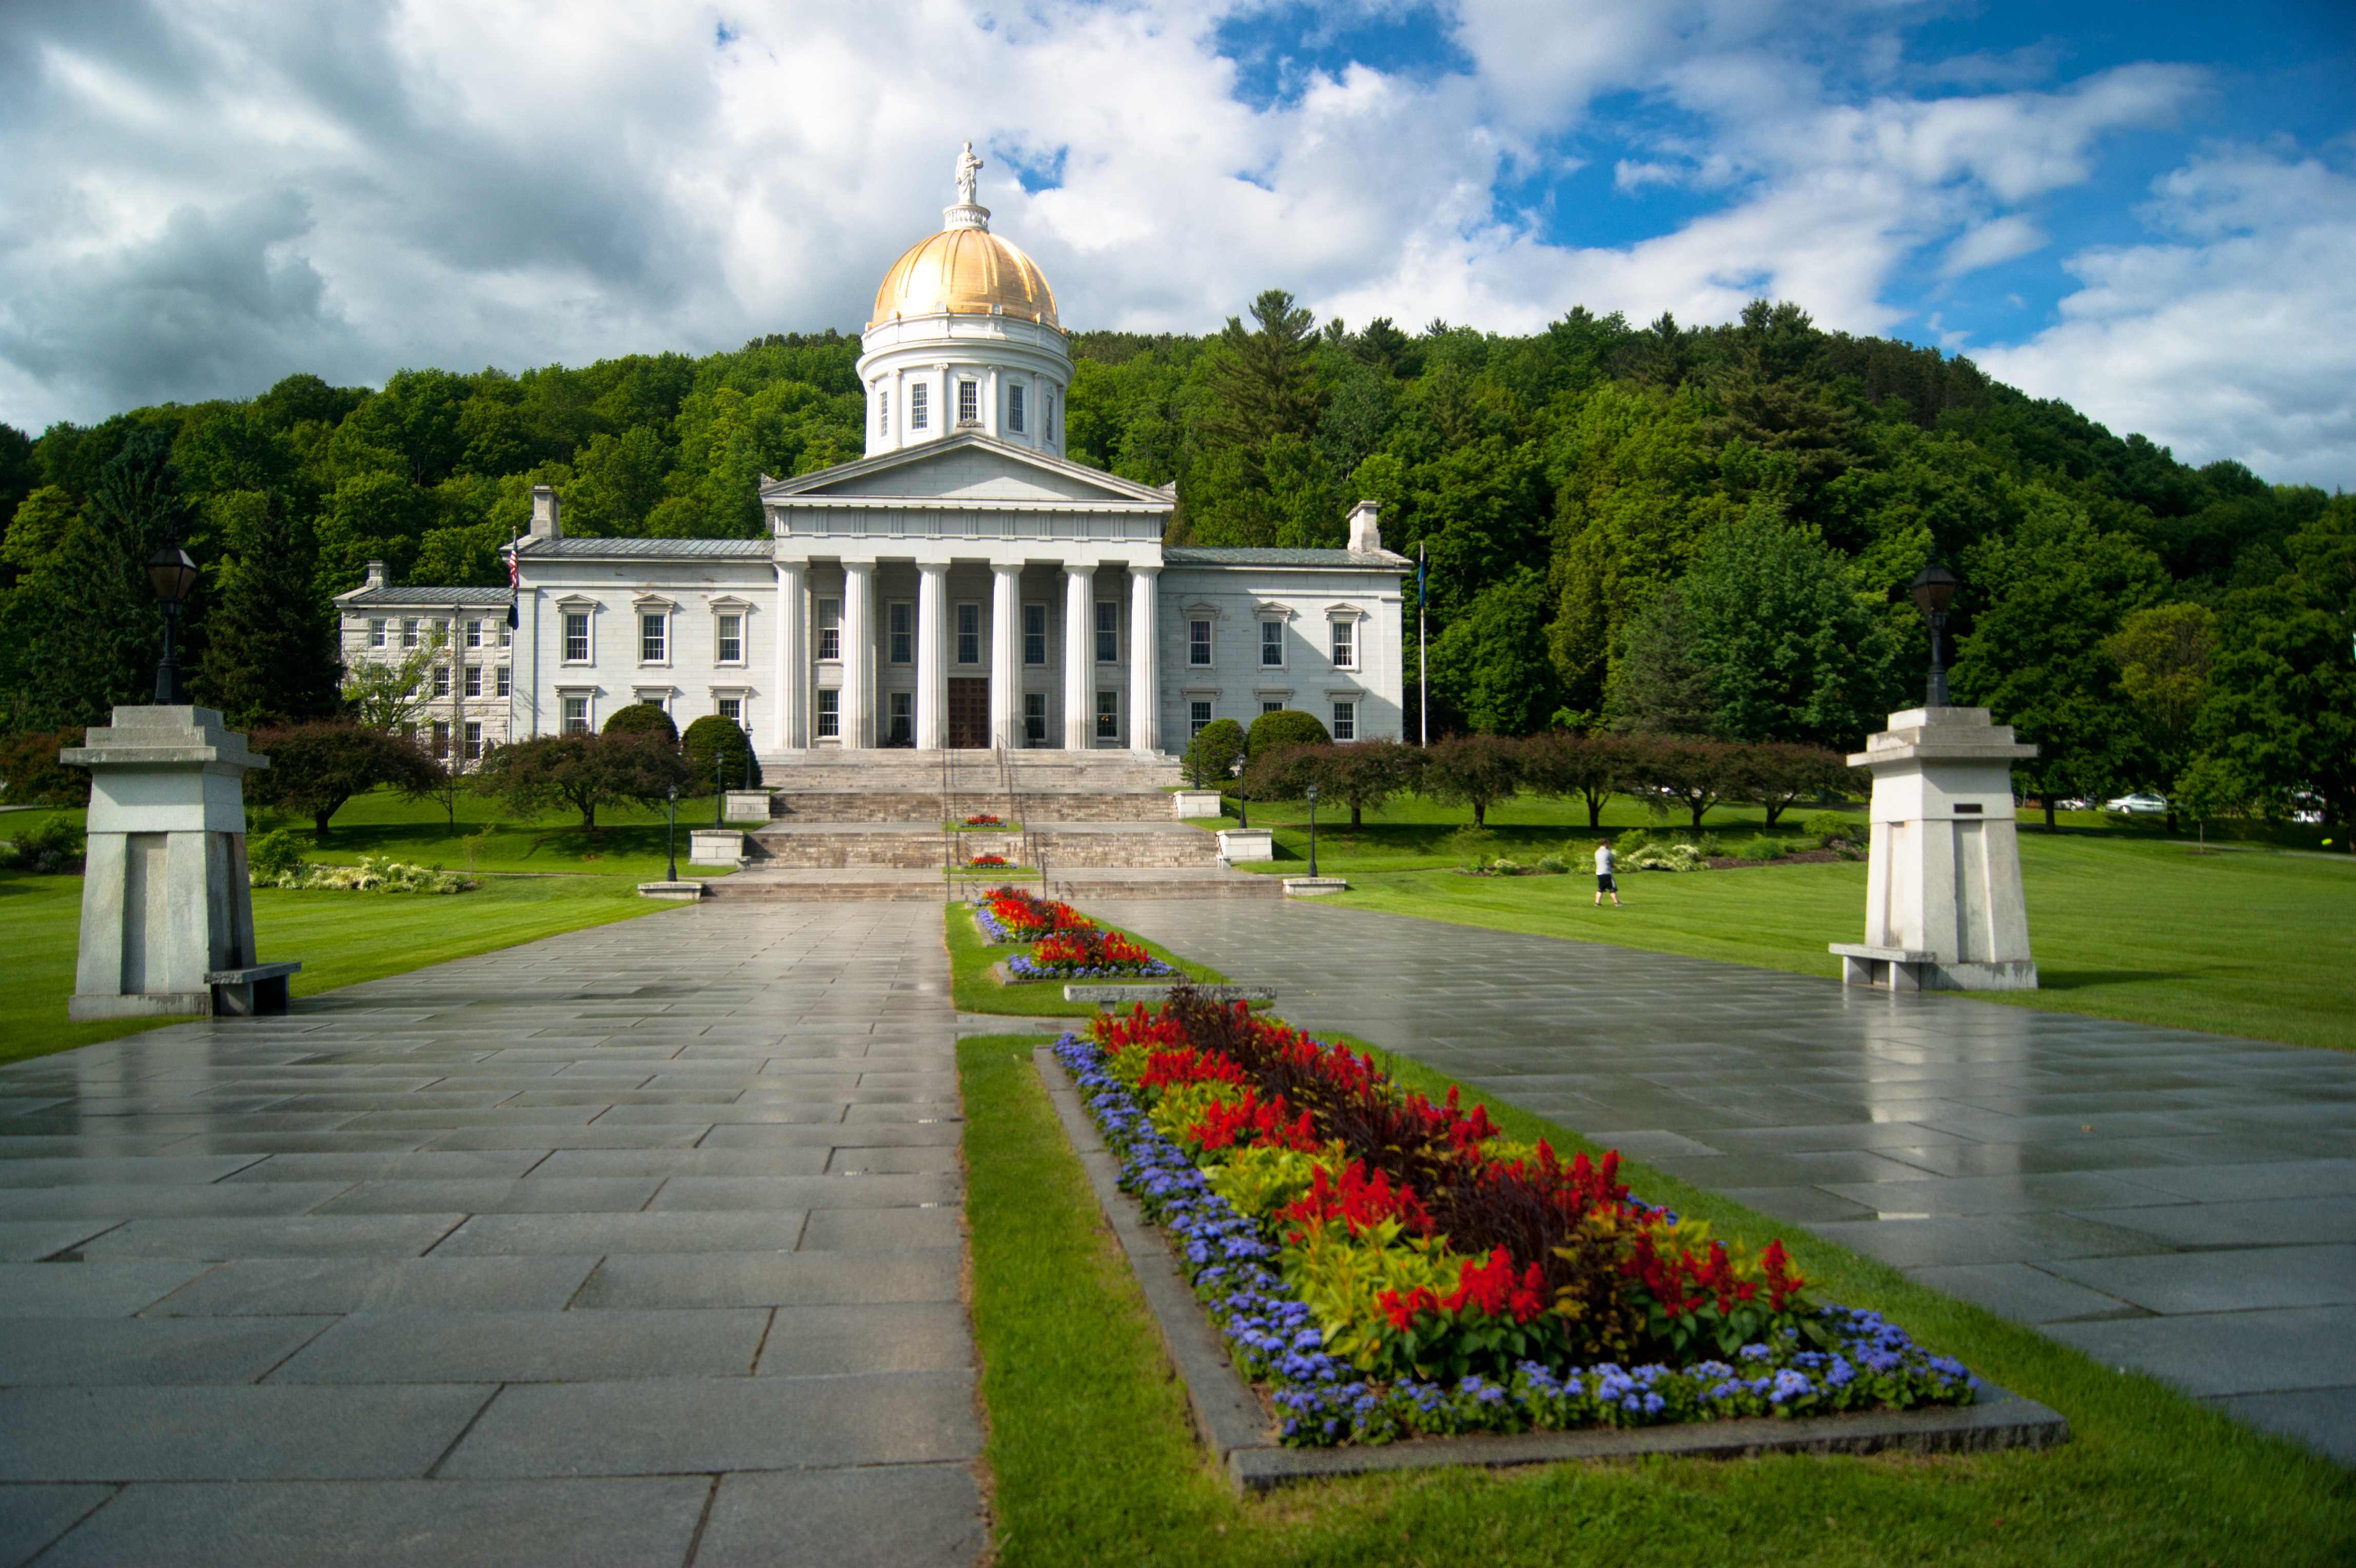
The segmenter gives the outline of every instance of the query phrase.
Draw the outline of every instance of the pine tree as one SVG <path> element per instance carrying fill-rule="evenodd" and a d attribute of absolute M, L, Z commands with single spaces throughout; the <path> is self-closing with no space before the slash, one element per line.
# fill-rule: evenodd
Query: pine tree
<path fill-rule="evenodd" d="M 198 701 L 220 710 L 234 727 L 283 726 L 329 715 L 337 708 L 339 671 L 335 636 L 311 589 L 313 564 L 304 532 L 292 522 L 281 497 L 254 496 L 256 516 L 234 542 L 241 547 L 238 561 L 227 571 L 208 619 L 208 641 L 195 687 Z"/>

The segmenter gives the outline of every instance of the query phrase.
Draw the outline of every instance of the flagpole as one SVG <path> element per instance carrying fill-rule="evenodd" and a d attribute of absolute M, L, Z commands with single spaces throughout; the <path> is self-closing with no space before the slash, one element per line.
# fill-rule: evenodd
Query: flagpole
<path fill-rule="evenodd" d="M 1425 632 L 1426 566 L 1426 543 L 1419 542 L 1418 575 L 1419 604 L 1419 683 L 1420 745 L 1428 748 L 1429 730 L 1428 656 Z"/>

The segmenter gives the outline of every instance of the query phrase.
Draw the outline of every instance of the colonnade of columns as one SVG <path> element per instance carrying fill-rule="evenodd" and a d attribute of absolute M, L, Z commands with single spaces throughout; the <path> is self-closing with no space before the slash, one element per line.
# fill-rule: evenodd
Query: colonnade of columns
<path fill-rule="evenodd" d="M 836 654 L 841 671 L 834 737 L 844 749 L 873 748 L 878 737 L 875 562 L 845 561 Z M 818 745 L 819 724 L 812 709 L 820 629 L 812 624 L 807 564 L 777 562 L 775 732 L 787 750 Z M 950 638 L 948 564 L 919 564 L 915 618 L 913 740 L 919 750 L 948 746 Z M 991 563 L 989 734 L 990 745 L 1017 749 L 1026 743 L 1023 705 L 1021 563 Z M 1097 659 L 1095 564 L 1065 564 L 1063 746 L 1072 750 L 1095 749 Z M 1156 650 L 1158 635 L 1157 565 L 1131 565 L 1127 638 L 1127 733 L 1130 750 L 1159 750 Z"/>

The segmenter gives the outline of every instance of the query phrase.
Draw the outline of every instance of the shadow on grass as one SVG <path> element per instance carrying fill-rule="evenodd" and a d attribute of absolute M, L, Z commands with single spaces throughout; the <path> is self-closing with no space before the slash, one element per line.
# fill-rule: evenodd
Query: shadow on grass
<path fill-rule="evenodd" d="M 2045 991 L 2071 991 L 2095 986 L 2170 981 L 2195 981 L 2205 977 L 2193 972 L 2126 970 L 2057 970 L 2040 964 L 2039 971 L 2040 989 Z"/>

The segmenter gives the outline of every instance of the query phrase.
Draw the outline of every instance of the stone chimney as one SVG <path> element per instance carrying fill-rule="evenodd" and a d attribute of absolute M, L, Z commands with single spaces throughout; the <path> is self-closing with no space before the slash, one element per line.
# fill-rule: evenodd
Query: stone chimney
<path fill-rule="evenodd" d="M 532 493 L 533 506 L 530 534 L 531 538 L 559 539 L 562 537 L 561 521 L 561 499 L 552 486 L 535 486 Z"/>
<path fill-rule="evenodd" d="M 388 585 L 386 565 L 382 560 L 370 560 L 366 564 L 366 575 L 363 587 L 369 590 L 381 589 Z"/>
<path fill-rule="evenodd" d="M 1359 553 L 1375 553 L 1383 551 L 1378 522 L 1379 503 L 1375 499 L 1359 499 L 1349 516 L 1349 552 Z"/>

